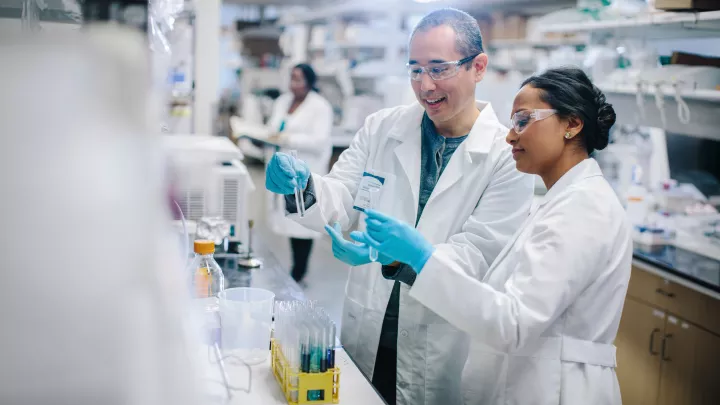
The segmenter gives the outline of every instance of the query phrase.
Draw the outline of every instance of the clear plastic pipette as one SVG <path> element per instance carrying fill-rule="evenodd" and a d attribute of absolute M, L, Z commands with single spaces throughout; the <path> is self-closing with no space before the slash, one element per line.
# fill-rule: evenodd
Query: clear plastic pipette
<path fill-rule="evenodd" d="M 295 199 L 298 212 L 301 217 L 304 217 L 305 213 L 305 207 L 303 191 L 298 184 L 294 191 L 295 195 Z M 290 154 L 294 159 L 297 159 L 297 151 L 291 149 Z"/>
<path fill-rule="evenodd" d="M 378 203 L 380 188 L 373 185 L 371 185 L 368 190 L 369 194 L 369 207 L 376 210 Z M 371 247 L 369 247 L 368 254 L 369 258 L 372 262 L 376 262 L 378 259 L 378 251 Z"/>

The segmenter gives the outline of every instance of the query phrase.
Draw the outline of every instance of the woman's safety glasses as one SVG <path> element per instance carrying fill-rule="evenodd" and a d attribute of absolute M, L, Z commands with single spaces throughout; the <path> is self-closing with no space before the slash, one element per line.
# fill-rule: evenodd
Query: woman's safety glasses
<path fill-rule="evenodd" d="M 457 75 L 458 72 L 461 65 L 471 61 L 480 54 L 476 54 L 459 60 L 446 62 L 432 63 L 425 66 L 421 66 L 415 63 L 408 63 L 407 67 L 410 78 L 414 81 L 421 81 L 423 72 L 427 73 L 431 79 L 436 81 L 448 79 Z"/>
<path fill-rule="evenodd" d="M 526 130 L 529 125 L 536 121 L 542 120 L 551 116 L 557 113 L 557 110 L 553 109 L 535 109 L 531 110 L 525 110 L 519 111 L 512 115 L 511 119 L 512 125 L 516 133 L 519 134 Z"/>

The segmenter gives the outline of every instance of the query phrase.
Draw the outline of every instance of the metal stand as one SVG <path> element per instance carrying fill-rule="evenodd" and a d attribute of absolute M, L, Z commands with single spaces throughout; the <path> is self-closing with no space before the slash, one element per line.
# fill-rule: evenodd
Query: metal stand
<path fill-rule="evenodd" d="M 241 267 L 248 268 L 258 268 L 262 267 L 263 263 L 260 259 L 252 257 L 248 257 L 246 258 L 242 258 L 238 261 L 238 265 Z"/>
<path fill-rule="evenodd" d="M 262 267 L 263 263 L 260 258 L 253 257 L 252 242 L 252 236 L 254 223 L 253 219 L 249 221 L 248 240 L 248 248 L 246 256 L 238 259 L 238 266 L 246 268 L 258 268 Z"/>

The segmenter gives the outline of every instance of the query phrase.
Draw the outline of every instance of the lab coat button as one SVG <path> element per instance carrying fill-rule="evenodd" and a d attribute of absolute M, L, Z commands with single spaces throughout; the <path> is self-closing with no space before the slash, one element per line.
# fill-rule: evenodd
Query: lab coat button
<path fill-rule="evenodd" d="M 408 331 L 406 330 L 402 330 L 400 333 L 401 336 L 404 337 L 408 337 L 409 335 Z"/>
<path fill-rule="evenodd" d="M 408 387 L 408 383 L 404 382 L 398 382 L 398 384 L 399 388 L 404 389 Z"/>

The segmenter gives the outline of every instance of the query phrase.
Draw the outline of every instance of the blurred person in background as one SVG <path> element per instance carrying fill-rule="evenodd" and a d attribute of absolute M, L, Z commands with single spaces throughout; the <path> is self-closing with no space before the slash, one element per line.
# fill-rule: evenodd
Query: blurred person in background
<path fill-rule="evenodd" d="M 0 96 L 2 147 L 0 151 L 0 183 L 3 189 L 0 235 L 3 264 L 0 274 L 0 376 L 0 403 L 18 405 L 52 404 L 59 405 L 192 405 L 200 403 L 197 385 L 199 372 L 193 359 L 196 349 L 185 316 L 189 302 L 180 254 L 169 232 L 169 217 L 158 140 L 148 128 L 148 97 L 147 46 L 142 35 L 115 28 L 56 33 L 51 37 L 0 36 L 0 53 L 4 57 Z M 38 111 L 37 105 L 52 106 Z"/>
<path fill-rule="evenodd" d="M 281 151 L 296 150 L 299 159 L 305 161 L 314 173 L 326 174 L 332 153 L 331 135 L 334 115 L 331 104 L 319 94 L 316 87 L 317 75 L 309 64 L 298 64 L 291 71 L 290 92 L 282 95 L 276 100 L 268 126 L 278 133 L 270 137 L 269 141 L 281 145 Z M 271 203 L 270 228 L 276 233 L 290 237 L 293 264 L 291 274 L 294 280 L 300 282 L 305 276 L 314 239 L 320 238 L 322 234 L 308 229 L 285 217 L 286 208 L 284 199 L 275 194 L 270 194 Z"/>

